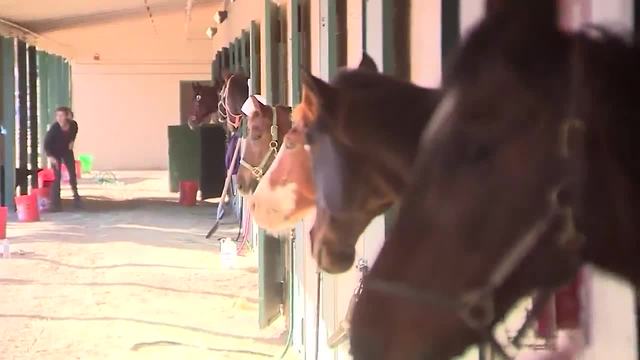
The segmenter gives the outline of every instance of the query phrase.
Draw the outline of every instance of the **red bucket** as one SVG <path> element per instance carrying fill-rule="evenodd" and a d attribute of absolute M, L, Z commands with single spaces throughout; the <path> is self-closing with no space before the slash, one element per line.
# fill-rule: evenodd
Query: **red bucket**
<path fill-rule="evenodd" d="M 38 172 L 38 186 L 39 188 L 43 188 L 50 187 L 51 183 L 56 180 L 55 179 L 55 174 L 53 169 L 44 169 Z"/>
<path fill-rule="evenodd" d="M 199 187 L 198 182 L 194 181 L 180 181 L 180 196 L 179 203 L 184 206 L 195 206 L 196 204 L 197 192 Z"/>
<path fill-rule="evenodd" d="M 8 208 L 6 207 L 0 207 L 0 239 L 6 239 L 6 228 L 8 212 Z"/>
<path fill-rule="evenodd" d="M 50 204 L 50 188 L 48 187 L 42 187 L 44 188 L 40 188 L 32 189 L 32 194 L 36 195 L 38 203 L 38 207 L 40 211 L 45 211 L 49 210 Z"/>
<path fill-rule="evenodd" d="M 17 196 L 15 200 L 17 211 L 18 220 L 21 222 L 34 222 L 40 220 L 37 195 L 32 194 L 31 195 Z"/>

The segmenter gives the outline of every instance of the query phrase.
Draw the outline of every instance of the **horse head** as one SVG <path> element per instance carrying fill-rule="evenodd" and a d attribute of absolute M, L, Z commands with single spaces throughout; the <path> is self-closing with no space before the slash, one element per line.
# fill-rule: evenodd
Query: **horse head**
<path fill-rule="evenodd" d="M 249 117 L 247 121 L 247 134 L 243 153 L 240 162 L 241 166 L 237 173 L 238 191 L 244 195 L 250 195 L 255 189 L 270 166 L 282 144 L 282 140 L 291 127 L 290 114 L 290 109 L 283 106 L 276 106 L 272 107 L 263 104 L 254 96 L 249 97 L 253 103 L 254 111 Z"/>
<path fill-rule="evenodd" d="M 227 123 L 227 129 L 232 132 L 240 128 L 243 117 L 242 107 L 249 96 L 249 92 L 248 77 L 241 72 L 236 73 L 226 72 L 223 78 L 224 79 L 219 96 L 219 101 L 217 105 L 219 120 Z"/>
<path fill-rule="evenodd" d="M 633 95 L 640 86 L 640 77 L 634 69 L 639 60 L 638 49 L 609 37 L 593 40 L 583 34 L 572 35 L 562 32 L 557 25 L 558 13 L 555 0 L 504 1 L 471 32 L 445 75 L 442 100 L 422 135 L 419 151 L 393 232 L 387 239 L 366 280 L 364 290 L 355 309 L 351 330 L 352 351 L 355 359 L 385 359 L 408 358 L 447 359 L 463 352 L 471 344 L 492 339 L 494 326 L 519 298 L 532 292 L 554 288 L 571 279 L 579 266 L 587 260 L 636 282 L 640 283 L 638 230 L 638 212 L 640 168 L 622 155 L 631 153 L 633 135 L 640 109 Z M 499 353 L 509 346 L 493 346 Z"/>
<path fill-rule="evenodd" d="M 193 129 L 209 122 L 210 116 L 216 112 L 218 101 L 218 94 L 219 84 L 212 86 L 201 85 L 201 84 L 197 82 L 192 84 L 193 95 L 191 113 L 187 121 L 189 127 Z"/>
<path fill-rule="evenodd" d="M 302 105 L 307 107 L 312 119 L 306 133 L 306 139 L 311 158 L 316 198 L 316 218 L 311 231 L 311 246 L 313 255 L 321 269 L 332 273 L 345 272 L 353 265 L 357 240 L 373 218 L 381 214 L 393 204 L 407 180 L 405 175 L 417 150 L 419 132 L 425 124 L 438 99 L 438 91 L 416 87 L 409 83 L 391 78 L 378 73 L 372 60 L 365 55 L 358 69 L 341 72 L 330 84 L 307 74 L 303 81 L 303 88 L 306 98 Z"/>
<path fill-rule="evenodd" d="M 256 222 L 263 228 L 276 233 L 292 228 L 315 208 L 315 192 L 310 154 L 306 146 L 306 130 L 313 119 L 309 95 L 303 87 L 302 102 L 292 111 L 292 127 L 284 136 L 282 146 L 273 162 L 259 183 L 250 200 L 250 210 Z"/>

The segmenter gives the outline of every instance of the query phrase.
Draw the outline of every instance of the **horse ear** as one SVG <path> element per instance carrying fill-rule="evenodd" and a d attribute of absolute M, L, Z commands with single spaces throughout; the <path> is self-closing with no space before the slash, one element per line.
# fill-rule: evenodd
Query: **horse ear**
<path fill-rule="evenodd" d="M 521 27 L 530 28 L 532 32 L 543 29 L 557 29 L 559 21 L 559 4 L 560 0 L 486 0 L 485 9 L 488 16 L 492 16 L 499 17 L 502 21 L 506 21 Z"/>
<path fill-rule="evenodd" d="M 316 117 L 320 107 L 328 112 L 332 111 L 337 100 L 337 90 L 332 86 L 321 79 L 318 78 L 309 73 L 306 69 L 302 69 L 301 73 L 303 92 L 307 97 L 306 101 L 314 105 L 309 109 L 313 112 L 314 118 Z"/>
<path fill-rule="evenodd" d="M 256 112 L 260 113 L 261 115 L 264 114 L 265 109 L 267 106 L 263 104 L 253 95 L 251 96 L 250 96 L 253 106 Z"/>
<path fill-rule="evenodd" d="M 358 70 L 366 71 L 370 72 L 377 73 L 379 72 L 378 68 L 374 60 L 365 52 L 364 52 L 360 63 L 358 67 Z"/>

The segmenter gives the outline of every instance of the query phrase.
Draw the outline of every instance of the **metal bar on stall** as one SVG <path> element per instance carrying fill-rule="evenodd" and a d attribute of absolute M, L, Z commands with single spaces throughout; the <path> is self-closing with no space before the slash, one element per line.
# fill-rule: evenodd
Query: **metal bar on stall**
<path fill-rule="evenodd" d="M 37 58 L 36 48 L 33 46 L 29 46 L 27 50 L 28 76 L 28 83 L 29 123 L 29 155 L 31 174 L 31 184 L 32 188 L 38 188 L 38 181 L 37 172 L 39 167 L 38 130 L 38 120 L 39 116 L 38 111 L 38 94 L 37 83 L 38 79 Z"/>
<path fill-rule="evenodd" d="M 28 195 L 28 189 L 27 173 L 28 165 L 28 108 L 27 85 L 28 76 L 27 71 L 27 48 L 25 42 L 18 40 L 16 49 L 17 53 L 17 58 L 18 110 L 19 127 L 18 130 L 18 159 L 19 171 L 24 175 L 17 179 L 21 195 Z"/>

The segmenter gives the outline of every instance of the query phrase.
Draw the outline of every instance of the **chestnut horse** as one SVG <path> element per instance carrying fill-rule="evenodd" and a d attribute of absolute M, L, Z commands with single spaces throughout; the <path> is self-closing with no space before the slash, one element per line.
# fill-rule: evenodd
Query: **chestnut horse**
<path fill-rule="evenodd" d="M 636 94 L 640 93 L 640 48 L 601 30 L 594 37 L 586 33 L 566 34 L 557 27 L 558 12 L 555 0 L 501 1 L 502 7 L 482 21 L 468 37 L 445 75 L 442 101 L 424 131 L 410 183 L 404 195 L 397 222 L 366 279 L 363 292 L 354 311 L 351 330 L 351 348 L 354 359 L 450 359 L 478 341 L 490 341 L 499 352 L 508 352 L 509 343 L 497 344 L 492 329 L 518 299 L 536 290 L 552 289 L 570 280 L 581 263 L 591 263 L 640 285 L 640 164 L 637 160 L 640 107 Z"/>
<path fill-rule="evenodd" d="M 332 274 L 347 271 L 354 262 L 356 241 L 372 219 L 386 210 L 396 201 L 408 180 L 406 170 L 410 168 L 417 152 L 420 132 L 440 98 L 437 90 L 423 88 L 377 73 L 376 64 L 365 54 L 357 70 L 343 71 L 329 84 L 310 75 L 303 77 L 303 101 L 293 114 L 303 118 L 296 120 L 303 125 L 294 128 L 296 132 L 269 173 L 264 188 L 267 195 L 256 193 L 253 204 L 255 220 L 266 218 L 271 228 L 278 228 L 273 219 L 282 219 L 288 225 L 305 213 L 304 208 L 312 208 L 313 204 L 307 200 L 313 193 L 309 191 L 297 202 L 298 194 L 312 186 L 292 184 L 295 179 L 313 180 L 315 189 L 316 220 L 311 231 L 312 253 L 320 268 Z M 309 151 L 305 158 L 301 143 L 302 133 L 306 134 Z M 314 175 L 298 173 L 310 169 L 309 162 Z M 297 170 L 293 155 L 302 166 Z"/>
<path fill-rule="evenodd" d="M 282 141 L 285 135 L 291 128 L 291 108 L 279 105 L 273 107 L 262 104 L 254 95 L 250 97 L 255 111 L 249 117 L 247 121 L 247 135 L 245 140 L 244 149 L 240 162 L 240 167 L 237 174 L 238 190 L 242 195 L 247 196 L 252 193 L 273 161 L 282 144 Z"/>
<path fill-rule="evenodd" d="M 194 129 L 207 123 L 211 122 L 211 115 L 217 113 L 217 109 L 219 100 L 219 92 L 222 85 L 221 83 L 217 83 L 212 86 L 200 85 L 202 84 L 196 82 L 192 84 L 193 95 L 192 104 L 192 110 L 187 122 L 190 128 Z"/>
<path fill-rule="evenodd" d="M 315 187 L 313 183 L 311 160 L 310 154 L 305 147 L 306 142 L 305 137 L 307 127 L 312 119 L 306 103 L 308 102 L 308 93 L 303 89 L 303 103 L 293 108 L 291 129 L 287 132 L 282 140 L 283 144 L 270 167 L 260 181 L 249 202 L 249 207 L 254 219 L 259 226 L 273 233 L 278 233 L 293 227 L 315 208 Z"/>

